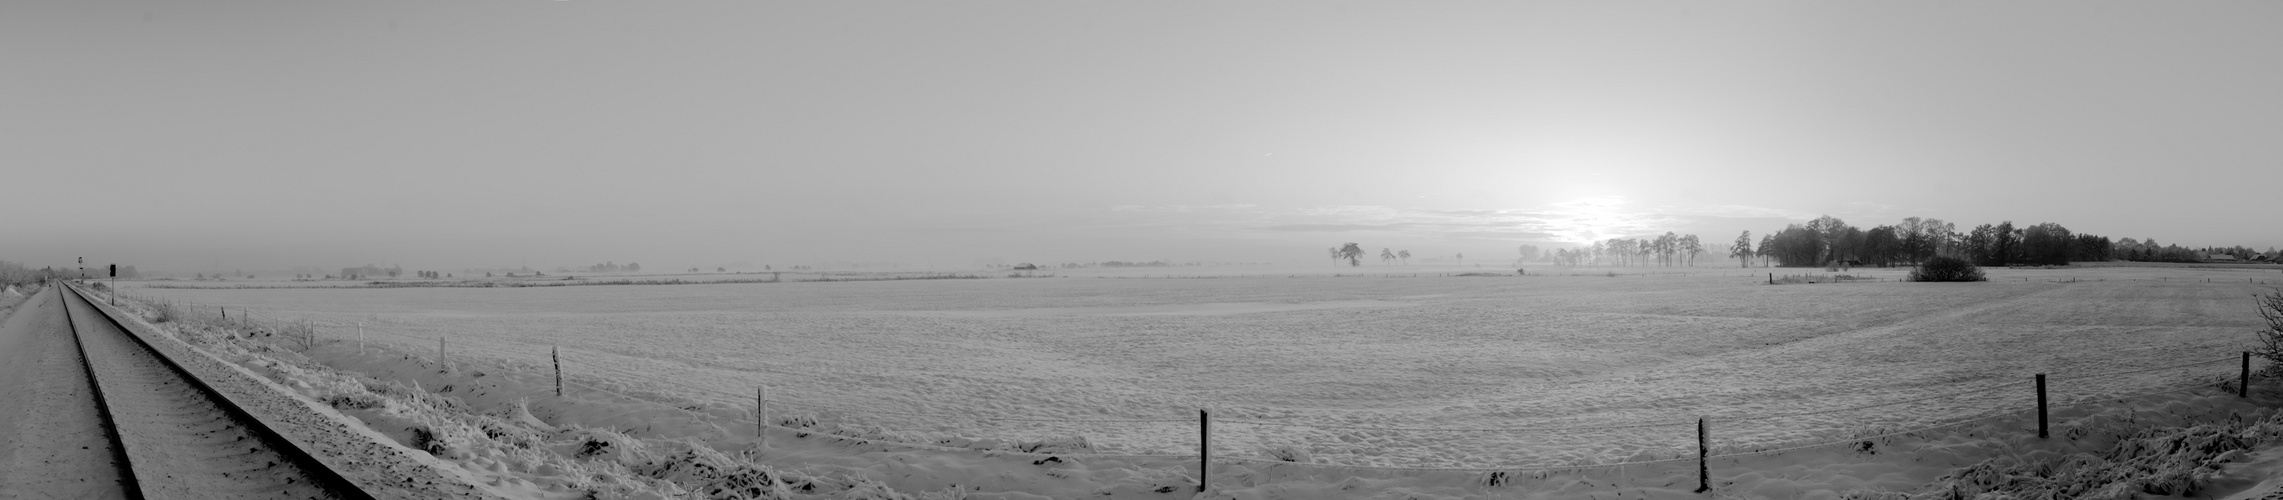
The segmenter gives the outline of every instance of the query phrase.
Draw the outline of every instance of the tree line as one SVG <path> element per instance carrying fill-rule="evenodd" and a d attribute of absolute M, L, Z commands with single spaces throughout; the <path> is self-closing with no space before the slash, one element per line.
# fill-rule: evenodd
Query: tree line
<path fill-rule="evenodd" d="M 1336 266 L 1343 261 L 1352 267 L 1360 265 L 1362 258 L 1369 254 L 1358 243 L 1348 242 L 1342 245 L 1329 248 L 1327 254 Z M 1412 253 L 1406 249 L 1400 249 L 1382 248 L 1378 255 L 1383 264 L 1407 265 L 1409 260 L 1413 257 Z M 1455 254 L 1455 259 L 1463 264 L 1464 253 Z"/>
<path fill-rule="evenodd" d="M 604 263 L 591 265 L 586 268 L 587 272 L 640 272 L 641 266 L 637 263 L 631 262 L 625 265 L 619 265 L 612 262 L 606 262 Z"/>
<path fill-rule="evenodd" d="M 1937 256 L 1961 258 L 1982 266 L 2049 265 L 2118 260 L 2141 261 L 2204 262 L 2213 254 L 2227 254 L 2248 262 L 2264 254 L 2243 247 L 2192 249 L 2176 245 L 2160 246 L 2154 240 L 2112 239 L 2105 236 L 2075 232 L 2056 222 L 2017 226 L 2010 221 L 1979 225 L 1961 232 L 1956 225 L 1938 219 L 1909 217 L 1896 224 L 1863 229 L 1827 215 L 1801 224 L 1791 224 L 1782 230 L 1761 236 L 1755 246 L 1749 230 L 1738 237 L 1730 255 L 1747 268 L 1755 258 L 1764 266 L 1798 267 L 1852 265 L 1880 266 L 1915 265 Z"/>
<path fill-rule="evenodd" d="M 1536 247 L 1525 245 L 1521 249 L 1525 262 L 1540 256 L 1558 265 L 1668 266 L 1693 266 L 1700 255 L 1706 253 L 1707 247 L 1697 235 L 1669 232 L 1650 238 L 1613 238 L 1574 249 L 1559 249 L 1542 253 Z"/>
<path fill-rule="evenodd" d="M 2112 251 L 2113 257 L 2119 260 L 2150 262 L 2203 262 L 2216 255 L 2225 255 L 2244 262 L 2283 262 L 2283 253 L 2272 247 L 2263 252 L 2244 246 L 2194 248 L 2160 244 L 2154 239 L 2138 241 L 2132 238 L 2124 238 L 2116 242 Z"/>
<path fill-rule="evenodd" d="M 1535 245 L 1519 245 L 1516 263 L 1545 262 L 1557 265 L 1678 266 L 1692 266 L 1709 248 L 1697 235 L 1669 232 L 1652 238 L 1613 238 L 1578 248 L 1545 250 Z M 1360 266 L 1363 258 L 1372 255 L 1358 243 L 1349 242 L 1327 249 L 1327 255 L 1335 265 Z M 1407 265 L 1414 256 L 1409 250 L 1382 248 L 1377 255 L 1383 264 Z M 1464 265 L 1465 254 L 1456 252 L 1451 258 Z"/>
<path fill-rule="evenodd" d="M 1699 255 L 1721 250 L 1747 268 L 1756 260 L 1764 267 L 1913 266 L 1938 256 L 1960 258 L 1981 266 L 2050 265 L 2117 260 L 2160 262 L 2205 262 L 2220 254 L 2245 262 L 2283 262 L 2283 254 L 2272 248 L 2265 252 L 2242 246 L 2190 248 L 2131 238 L 2113 240 L 2106 236 L 2075 232 L 2054 221 L 2018 226 L 2009 220 L 1962 229 L 1950 222 L 1932 218 L 1908 217 L 1896 223 L 1865 228 L 1826 215 L 1754 238 L 1752 231 L 1744 231 L 1723 250 L 1719 244 L 1706 245 L 1697 235 L 1672 232 L 1649 238 L 1613 238 L 1574 248 L 1542 249 L 1533 245 L 1519 245 L 1519 262 L 1545 262 L 1557 265 L 1694 266 Z M 1327 255 L 1335 265 L 1360 266 L 1363 258 L 1370 255 L 1360 244 L 1351 242 L 1328 249 Z M 1410 251 L 1384 248 L 1377 255 L 1383 263 L 1407 264 L 1412 255 Z M 1456 256 L 1463 264 L 1463 253 Z"/>
<path fill-rule="evenodd" d="M 50 279 L 75 279 L 82 276 L 82 271 L 76 267 L 68 268 L 45 267 L 36 269 L 20 263 L 9 261 L 0 261 L 0 285 L 14 285 L 32 283 Z M 110 278 L 109 264 L 89 266 L 84 272 L 87 278 Z M 138 269 L 132 265 L 118 265 L 118 278 L 136 279 L 141 277 Z"/>
<path fill-rule="evenodd" d="M 358 267 L 342 268 L 339 276 L 343 279 L 363 279 L 384 276 L 393 278 L 401 275 L 403 271 L 399 265 L 393 265 L 388 268 L 380 268 L 371 264 Z"/>

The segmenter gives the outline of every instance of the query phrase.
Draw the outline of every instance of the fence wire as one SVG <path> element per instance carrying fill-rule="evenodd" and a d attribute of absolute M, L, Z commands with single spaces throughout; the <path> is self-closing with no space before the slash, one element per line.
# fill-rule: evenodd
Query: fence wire
<path fill-rule="evenodd" d="M 2158 371 L 2175 369 L 2233 361 L 2237 361 L 2241 358 L 2232 357 L 2167 366 L 2139 369 L 2104 372 L 2087 375 L 2079 375 L 2062 378 L 2056 377 L 2048 377 L 2054 380 L 2079 380 Z"/>
<path fill-rule="evenodd" d="M 885 439 L 843 435 L 817 429 L 788 427 L 775 424 L 758 424 L 765 427 L 819 436 L 824 438 L 846 440 L 930 450 L 1027 456 L 1091 458 L 1155 458 L 1196 459 L 1199 455 L 1189 454 L 1126 454 L 1104 453 L 1057 453 L 1029 452 L 1014 450 L 990 450 L 923 444 Z M 748 424 L 758 423 L 750 420 L 738 420 L 737 423 Z"/>
<path fill-rule="evenodd" d="M 1973 394 L 1985 393 L 2007 388 L 2031 385 L 2033 382 L 2015 382 L 1981 388 L 1958 391 L 1922 397 L 1896 401 L 1832 409 L 1788 413 L 1760 416 L 1741 416 L 1724 418 L 1751 419 L 1769 419 L 1819 415 L 1898 405 Z"/>

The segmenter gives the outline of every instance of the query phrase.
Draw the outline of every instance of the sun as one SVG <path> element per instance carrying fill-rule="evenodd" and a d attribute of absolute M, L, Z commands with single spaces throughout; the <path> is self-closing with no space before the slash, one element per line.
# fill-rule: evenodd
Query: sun
<path fill-rule="evenodd" d="M 1625 228 L 1632 226 L 1631 221 L 1634 217 L 1625 210 L 1631 202 L 1622 196 L 1606 195 L 1578 198 L 1553 204 L 1552 217 L 1547 221 L 1547 232 L 1555 235 L 1557 241 L 1569 243 L 1588 244 L 1622 235 Z"/>

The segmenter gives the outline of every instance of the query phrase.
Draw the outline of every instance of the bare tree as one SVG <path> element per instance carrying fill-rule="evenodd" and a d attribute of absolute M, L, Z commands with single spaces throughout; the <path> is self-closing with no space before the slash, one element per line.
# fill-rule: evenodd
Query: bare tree
<path fill-rule="evenodd" d="M 1693 267 L 1695 258 L 1700 254 L 1704 253 L 1704 248 L 1698 236 L 1693 234 L 1683 235 L 1679 240 L 1680 250 L 1687 256 L 1686 265 Z"/>
<path fill-rule="evenodd" d="M 1380 257 L 1384 264 L 1397 258 L 1391 249 L 1384 248 L 1380 254 Z"/>
<path fill-rule="evenodd" d="M 1678 236 L 1674 233 L 1669 231 L 1657 237 L 1652 244 L 1654 252 L 1658 255 L 1661 265 L 1670 267 L 1673 263 L 1673 258 L 1678 252 Z"/>
<path fill-rule="evenodd" d="M 1360 257 L 1366 253 L 1357 243 L 1350 242 L 1337 249 L 1337 255 L 1347 260 L 1352 267 L 1360 266 Z"/>
<path fill-rule="evenodd" d="M 1773 258 L 1774 250 L 1775 235 L 1771 234 L 1764 234 L 1759 242 L 1756 252 L 1763 262 L 1763 267 L 1767 267 L 1771 258 Z"/>
<path fill-rule="evenodd" d="M 1735 242 L 1731 250 L 1731 257 L 1740 258 L 1740 267 L 1749 268 L 1749 263 L 1754 254 L 1749 230 L 1742 232 Z"/>
<path fill-rule="evenodd" d="M 1411 257 L 1411 253 L 1406 250 L 1398 250 L 1397 255 L 1398 259 L 1405 265 L 1407 265 L 1407 260 Z"/>
<path fill-rule="evenodd" d="M 2275 363 L 2283 363 L 2283 288 L 2264 295 L 2256 296 L 2256 309 L 2266 324 L 2265 329 L 2255 332 L 2263 345 L 2252 352 Z"/>

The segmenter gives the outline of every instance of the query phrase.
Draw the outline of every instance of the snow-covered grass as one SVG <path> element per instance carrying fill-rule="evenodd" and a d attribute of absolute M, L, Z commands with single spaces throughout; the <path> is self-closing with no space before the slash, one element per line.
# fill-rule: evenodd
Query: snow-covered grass
<path fill-rule="evenodd" d="M 1711 416 L 1716 454 L 1843 441 L 1976 417 L 1997 417 L 1947 429 L 1876 438 L 1872 446 L 2013 446 L 1991 434 L 2020 434 L 2031 373 L 2050 372 L 2054 399 L 2087 407 L 2110 395 L 2168 388 L 2233 372 L 2232 362 L 2102 376 L 2089 375 L 2228 359 L 2250 341 L 2249 292 L 2261 286 L 2208 279 L 2231 273 L 2127 269 L 2070 270 L 2075 283 L 2057 283 L 2057 270 L 1992 270 L 1993 282 L 1973 284 L 1862 282 L 1766 286 L 1764 276 L 1728 270 L 1612 278 L 1600 275 L 1444 279 L 1386 278 L 1054 279 L 490 289 L 291 290 L 154 290 L 141 293 L 341 326 L 363 322 L 379 348 L 356 354 L 353 328 L 328 328 L 310 361 L 399 383 L 449 386 L 473 408 L 525 401 L 538 420 L 614 429 L 647 439 L 693 439 L 714 450 L 750 447 L 753 389 L 767 384 L 777 422 L 816 420 L 810 441 L 779 430 L 764 464 L 829 464 L 878 473 L 881 460 L 929 459 L 920 481 L 874 476 L 906 491 L 937 490 L 970 474 L 998 478 L 997 491 L 1067 491 L 1006 476 L 1002 461 L 1059 480 L 1014 452 L 1194 454 L 1196 408 L 1213 408 L 1216 457 L 1259 460 L 1215 469 L 1216 485 L 1254 494 L 1311 484 L 1333 490 L 1471 491 L 1513 481 L 1472 472 L 1402 473 L 1267 463 L 1280 457 L 1355 466 L 1430 467 L 1565 466 L 1694 456 L 1694 418 Z M 1650 487 L 1694 477 L 1692 461 L 1574 473 L 1535 473 L 1529 492 L 1597 491 L 1592 484 Z M 1178 481 L 1180 459 L 1070 459 L 1095 489 L 1149 492 Z M 999 451 L 993 455 L 866 445 L 817 446 L 812 437 L 830 434 Z M 548 347 L 560 345 L 579 405 L 553 399 Z M 1932 481 L 1943 468 L 1931 471 L 1808 489 L 1903 488 Z M 457 371 L 430 367 L 435 335 L 446 335 Z M 1775 480 L 1750 472 L 1731 480 L 1759 492 Z M 1782 458 L 1833 452 L 1827 447 L 1788 452 Z M 1724 459 L 1756 467 L 1777 457 Z M 1153 423 L 1069 422 L 1081 420 L 1167 420 Z M 1574 426 L 1659 425 L 1582 431 Z"/>

